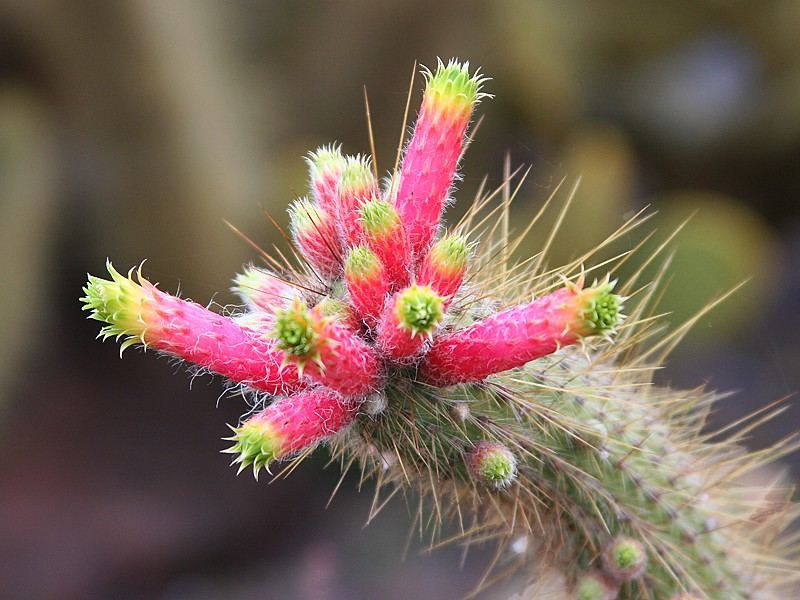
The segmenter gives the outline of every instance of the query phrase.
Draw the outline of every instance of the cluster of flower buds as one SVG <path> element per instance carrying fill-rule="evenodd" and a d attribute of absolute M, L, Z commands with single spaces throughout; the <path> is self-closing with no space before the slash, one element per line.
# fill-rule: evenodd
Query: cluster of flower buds
<path fill-rule="evenodd" d="M 290 206 L 291 231 L 297 251 L 308 267 L 288 275 L 251 267 L 236 278 L 234 287 L 248 310 L 242 314 L 225 317 L 197 304 L 164 293 L 141 277 L 119 275 L 109 263 L 110 280 L 90 277 L 83 300 L 92 317 L 106 323 L 101 335 L 124 337 L 123 348 L 134 343 L 169 353 L 257 392 L 267 393 L 265 408 L 235 429 L 233 449 L 238 464 L 258 469 L 312 447 L 356 421 L 366 398 L 382 394 L 392 377 L 405 377 L 410 385 L 447 386 L 478 381 L 536 359 L 589 336 L 607 336 L 620 321 L 620 300 L 608 282 L 590 287 L 575 283 L 526 304 L 503 311 L 459 330 L 447 325 L 448 312 L 455 308 L 469 266 L 470 244 L 460 232 L 440 232 L 440 223 L 465 145 L 466 132 L 485 79 L 466 64 L 452 61 L 427 72 L 423 103 L 398 172 L 391 175 L 388 189 L 381 190 L 370 158 L 344 155 L 338 145 L 324 146 L 308 155 L 310 197 L 297 200 Z M 465 447 L 465 463 L 474 480 L 498 492 L 514 483 L 518 460 L 510 448 L 488 439 Z M 308 274 L 314 274 L 316 287 L 309 284 Z"/>

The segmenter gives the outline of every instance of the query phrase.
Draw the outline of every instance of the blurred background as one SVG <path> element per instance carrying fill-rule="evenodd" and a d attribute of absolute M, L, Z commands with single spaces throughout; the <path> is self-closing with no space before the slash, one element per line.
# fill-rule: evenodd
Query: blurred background
<path fill-rule="evenodd" d="M 534 167 L 512 220 L 524 224 L 562 177 L 584 180 L 554 252 L 564 260 L 590 247 L 635 211 L 649 204 L 657 214 L 643 229 L 664 236 L 689 215 L 697 213 L 679 237 L 663 307 L 678 324 L 718 293 L 751 276 L 750 284 L 698 325 L 658 377 L 662 383 L 737 391 L 712 417 L 722 423 L 800 389 L 800 25 L 800 1 L 677 0 L 643 9 L 639 2 L 405 1 L 319 3 L 188 0 L 0 0 L 0 392 L 0 598 L 312 598 L 458 598 L 478 580 L 482 557 L 474 554 L 459 572 L 459 552 L 451 548 L 423 557 L 415 540 L 402 560 L 408 529 L 407 508 L 400 499 L 364 530 L 371 494 L 348 479 L 329 509 L 324 506 L 339 477 L 335 467 L 323 471 L 324 453 L 274 485 L 234 476 L 219 440 L 244 409 L 239 399 L 219 398 L 220 385 L 189 378 L 165 360 L 131 350 L 120 361 L 117 344 L 94 341 L 99 326 L 84 319 L 77 300 L 87 271 L 102 275 L 106 256 L 123 270 L 145 259 L 148 277 L 199 302 L 230 303 L 229 278 L 255 254 L 222 223 L 227 218 L 265 248 L 280 241 L 261 208 L 286 221 L 284 206 L 305 189 L 304 152 L 337 139 L 349 153 L 369 150 L 361 85 L 368 86 L 380 169 L 392 167 L 413 61 L 434 65 L 437 56 L 469 59 L 494 79 L 485 88 L 497 97 L 478 108 L 486 118 L 467 156 L 453 214 L 463 210 L 485 173 L 494 186 L 501 181 L 503 154 Z M 795 407 L 749 440 L 755 448 L 799 428 L 800 410 Z"/>

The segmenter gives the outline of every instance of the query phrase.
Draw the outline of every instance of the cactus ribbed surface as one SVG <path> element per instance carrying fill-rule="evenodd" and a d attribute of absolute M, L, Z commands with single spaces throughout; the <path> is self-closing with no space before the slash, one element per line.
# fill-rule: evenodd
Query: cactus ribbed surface
<path fill-rule="evenodd" d="M 250 267 L 234 281 L 245 308 L 224 316 L 161 291 L 142 277 L 122 276 L 109 265 L 110 281 L 90 276 L 82 300 L 91 317 L 106 323 L 100 333 L 175 356 L 252 392 L 258 407 L 232 431 L 234 462 L 257 472 L 279 461 L 299 461 L 325 441 L 336 460 L 376 477 L 376 507 L 400 488 L 413 490 L 421 497 L 413 525 L 437 544 L 443 537 L 466 544 L 495 543 L 496 555 L 475 589 L 481 589 L 498 574 L 521 573 L 530 585 L 516 598 L 536 598 L 552 579 L 562 582 L 563 597 L 581 600 L 684 599 L 742 600 L 794 597 L 792 586 L 798 575 L 797 544 L 784 531 L 797 514 L 782 480 L 761 488 L 747 487 L 746 476 L 795 448 L 791 440 L 751 454 L 737 444 L 768 412 L 719 432 L 709 431 L 704 419 L 718 396 L 702 390 L 678 391 L 653 385 L 652 375 L 686 329 L 666 330 L 653 315 L 660 281 L 611 281 L 611 273 L 628 255 L 599 263 L 597 251 L 628 236 L 641 220 L 627 220 L 606 242 L 558 269 L 547 267 L 544 254 L 512 264 L 506 257 L 523 238 L 509 239 L 508 227 L 485 227 L 492 193 L 478 198 L 451 233 L 440 232 L 440 221 L 464 146 L 466 131 L 486 79 L 455 59 L 427 72 L 422 106 L 401 165 L 382 192 L 367 158 L 343 155 L 337 145 L 324 146 L 308 156 L 311 200 L 297 201 L 290 210 L 294 240 L 301 261 L 277 273 Z M 590 286 L 586 275 L 602 267 L 610 272 Z"/>

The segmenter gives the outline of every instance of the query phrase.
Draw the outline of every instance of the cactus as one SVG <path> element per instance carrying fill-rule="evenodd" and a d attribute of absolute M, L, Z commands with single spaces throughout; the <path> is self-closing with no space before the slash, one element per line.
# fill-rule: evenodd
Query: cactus
<path fill-rule="evenodd" d="M 789 597 L 798 572 L 796 543 L 782 533 L 797 513 L 780 481 L 766 489 L 748 489 L 742 477 L 794 448 L 789 440 L 751 454 L 736 445 L 743 435 L 770 415 L 757 413 L 738 433 L 706 431 L 704 418 L 717 396 L 702 390 L 684 392 L 653 386 L 651 375 L 687 327 L 666 334 L 651 314 L 660 281 L 637 284 L 638 275 L 615 286 L 609 275 L 587 286 L 587 274 L 602 267 L 613 270 L 627 255 L 587 268 L 597 250 L 628 235 L 642 219 L 629 219 L 600 246 L 558 269 L 546 268 L 543 256 L 509 265 L 508 256 L 527 232 L 509 240 L 507 227 L 482 228 L 492 195 L 480 196 L 451 234 L 439 235 L 439 224 L 464 146 L 466 130 L 485 80 L 466 65 L 453 60 L 427 73 L 422 108 L 399 170 L 382 193 L 367 158 L 343 156 L 337 146 L 322 147 L 309 156 L 311 197 L 291 209 L 296 246 L 305 264 L 287 266 L 280 276 L 250 267 L 234 283 L 246 309 L 224 316 L 161 291 L 139 274 L 122 275 L 108 265 L 110 280 L 90 276 L 82 300 L 91 317 L 105 323 L 100 335 L 169 354 L 248 389 L 258 400 L 257 412 L 232 429 L 234 463 L 258 472 L 284 460 L 288 470 L 324 442 L 337 461 L 377 477 L 376 500 L 408 488 L 420 495 L 415 525 L 438 544 L 448 523 L 456 532 L 449 539 L 466 545 L 495 542 L 497 554 L 476 586 L 481 589 L 499 573 L 522 572 L 531 582 L 525 597 L 537 598 L 537 581 L 560 581 L 566 597 L 584 600 L 685 598 L 730 599 Z"/>

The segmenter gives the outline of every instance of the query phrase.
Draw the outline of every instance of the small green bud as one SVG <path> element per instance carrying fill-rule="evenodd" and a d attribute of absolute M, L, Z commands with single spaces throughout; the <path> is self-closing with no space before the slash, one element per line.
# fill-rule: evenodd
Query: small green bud
<path fill-rule="evenodd" d="M 645 572 L 647 565 L 647 554 L 643 546 L 639 541 L 628 538 L 620 538 L 611 543 L 604 554 L 604 563 L 606 571 L 617 581 L 627 581 L 638 578 Z"/>
<path fill-rule="evenodd" d="M 430 254 L 432 259 L 438 264 L 444 266 L 450 270 L 455 271 L 463 271 L 466 267 L 468 256 L 468 247 L 466 237 L 456 234 L 451 234 L 436 242 L 431 249 Z"/>
<path fill-rule="evenodd" d="M 583 575 L 577 582 L 574 596 L 575 600 L 613 600 L 617 598 L 618 591 L 618 587 L 601 572 L 597 571 Z"/>
<path fill-rule="evenodd" d="M 470 472 L 474 479 L 490 487 L 503 488 L 511 484 L 517 476 L 517 460 L 513 453 L 504 444 L 488 441 L 483 441 L 477 443 L 467 457 L 467 462 Z"/>

